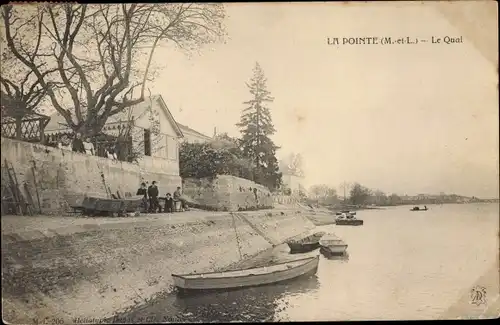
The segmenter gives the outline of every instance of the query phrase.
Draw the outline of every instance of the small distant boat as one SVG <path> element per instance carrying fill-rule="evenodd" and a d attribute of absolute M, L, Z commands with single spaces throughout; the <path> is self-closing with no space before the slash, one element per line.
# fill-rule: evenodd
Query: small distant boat
<path fill-rule="evenodd" d="M 409 210 L 412 211 L 427 211 L 428 209 L 425 205 L 423 209 L 419 208 L 421 207 L 416 206 L 411 209 Z"/>
<path fill-rule="evenodd" d="M 333 234 L 326 234 L 321 238 L 319 242 L 322 250 L 325 251 L 330 254 L 344 254 L 346 251 L 348 246 L 344 241 Z"/>
<path fill-rule="evenodd" d="M 355 218 L 355 213 L 347 212 L 342 212 L 341 214 L 336 217 L 335 221 L 336 225 L 345 225 L 358 226 L 363 225 L 363 220 Z"/>
<path fill-rule="evenodd" d="M 253 268 L 233 271 L 205 273 L 201 274 L 190 274 L 180 275 L 172 274 L 174 281 L 174 285 L 181 290 L 207 290 L 230 289 L 271 284 L 293 279 L 303 275 L 316 273 L 319 261 L 319 255 L 315 256 L 264 267 Z"/>
<path fill-rule="evenodd" d="M 356 215 L 356 211 L 344 210 L 341 211 L 335 213 L 337 214 L 335 215 L 339 216 L 343 214 L 350 215 Z"/>
<path fill-rule="evenodd" d="M 290 249 L 290 253 L 294 254 L 297 253 L 302 253 L 309 252 L 318 248 L 319 248 L 319 241 L 324 234 L 325 236 L 325 232 L 318 232 L 298 240 L 291 240 L 287 242 L 288 245 Z"/>

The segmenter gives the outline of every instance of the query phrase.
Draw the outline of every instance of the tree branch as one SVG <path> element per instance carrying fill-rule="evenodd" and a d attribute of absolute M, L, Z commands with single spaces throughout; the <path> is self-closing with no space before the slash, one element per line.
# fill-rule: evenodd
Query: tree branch
<path fill-rule="evenodd" d="M 35 64 L 31 61 L 21 55 L 15 46 L 11 32 L 11 21 L 10 21 L 12 10 L 12 5 L 5 5 L 1 7 L 2 11 L 2 16 L 4 24 L 5 30 L 5 34 L 8 48 L 14 55 L 14 56 L 26 66 L 32 70 L 37 77 L 42 87 L 46 88 L 49 95 L 52 103 L 57 110 L 66 118 L 71 127 L 75 126 L 71 119 L 71 115 L 69 111 L 62 108 L 56 98 L 54 93 L 51 88 L 50 85 L 45 82 L 41 73 Z"/>

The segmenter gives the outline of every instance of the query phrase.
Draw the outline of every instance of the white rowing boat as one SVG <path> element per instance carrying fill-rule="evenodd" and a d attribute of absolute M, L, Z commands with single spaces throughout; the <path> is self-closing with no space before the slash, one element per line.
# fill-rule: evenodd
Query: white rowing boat
<path fill-rule="evenodd" d="M 324 234 L 325 236 L 325 232 L 317 232 L 301 239 L 289 240 L 287 243 L 290 249 L 290 253 L 303 253 L 311 251 L 316 249 L 320 246 L 319 244 L 319 240 Z"/>
<path fill-rule="evenodd" d="M 342 254 L 346 251 L 348 246 L 344 241 L 333 234 L 325 234 L 319 241 L 320 246 L 329 253 L 334 254 Z"/>
<path fill-rule="evenodd" d="M 217 272 L 198 274 L 187 274 L 181 275 L 171 274 L 174 280 L 174 284 L 177 288 L 185 290 L 205 290 L 226 289 L 246 287 L 277 283 L 283 281 L 292 279 L 303 275 L 316 273 L 320 256 L 316 256 L 273 265 L 265 267 L 253 268 L 233 271 L 221 272 Z"/>

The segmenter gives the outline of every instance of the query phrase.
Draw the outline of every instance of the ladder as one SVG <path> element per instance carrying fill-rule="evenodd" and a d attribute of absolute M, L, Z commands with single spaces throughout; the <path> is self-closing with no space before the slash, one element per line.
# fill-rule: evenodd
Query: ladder
<path fill-rule="evenodd" d="M 9 182 L 9 187 L 11 196 L 13 200 L 9 202 L 14 204 L 16 208 L 16 213 L 20 215 L 27 215 L 25 214 L 33 215 L 32 207 L 30 205 L 25 199 L 20 190 L 15 170 L 10 162 L 5 158 L 5 165 Z"/>

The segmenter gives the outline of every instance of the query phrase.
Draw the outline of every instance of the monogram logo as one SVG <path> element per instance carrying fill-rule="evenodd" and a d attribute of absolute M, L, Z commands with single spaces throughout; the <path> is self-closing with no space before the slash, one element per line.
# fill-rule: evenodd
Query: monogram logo
<path fill-rule="evenodd" d="M 470 295 L 472 305 L 473 304 L 477 306 L 481 305 L 485 305 L 487 303 L 486 296 L 486 288 L 481 286 L 474 286 L 471 290 Z"/>

